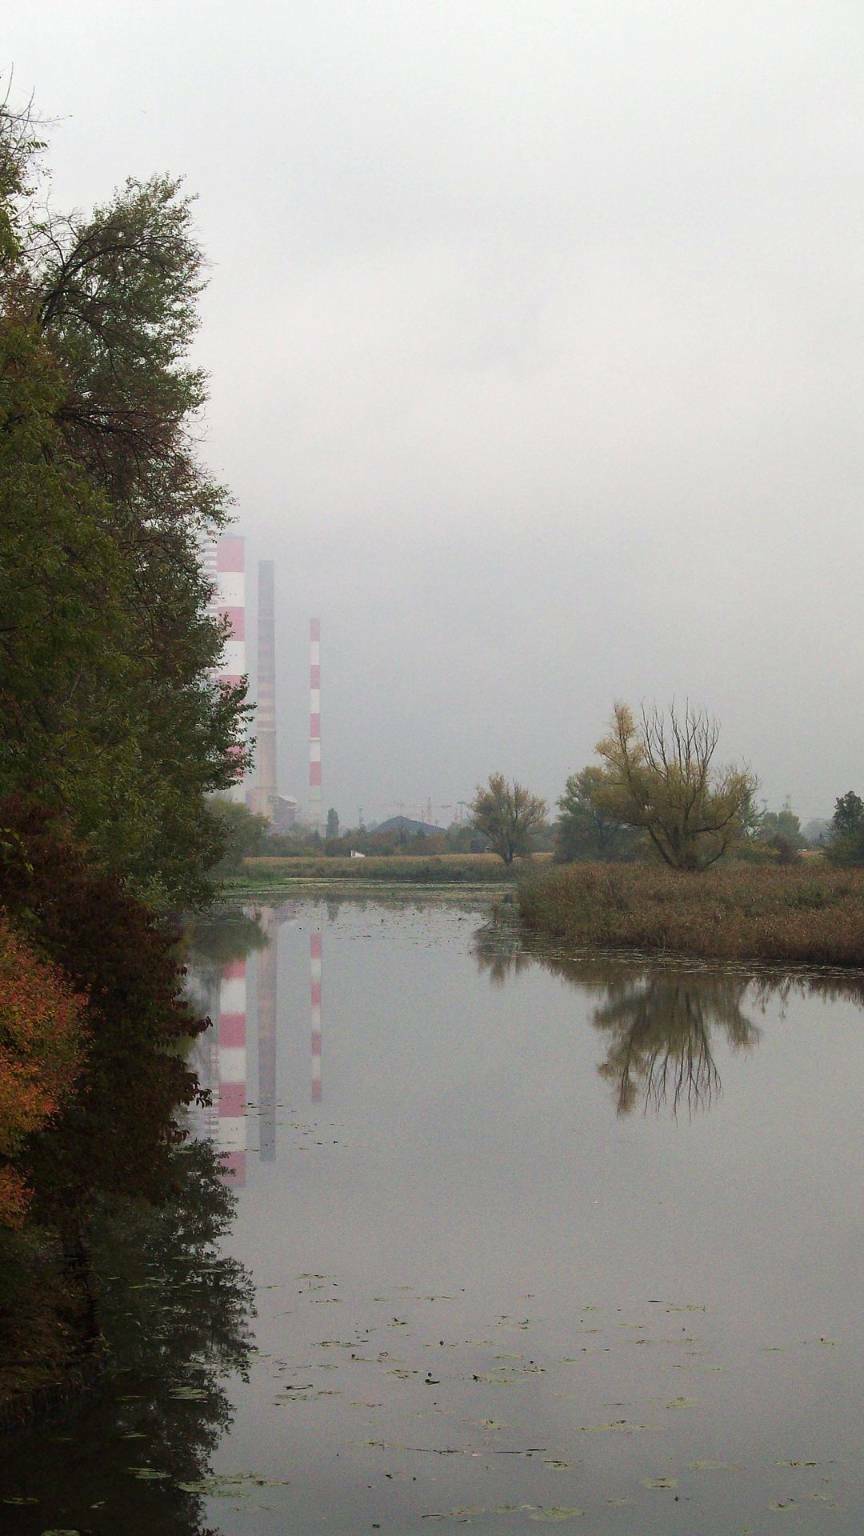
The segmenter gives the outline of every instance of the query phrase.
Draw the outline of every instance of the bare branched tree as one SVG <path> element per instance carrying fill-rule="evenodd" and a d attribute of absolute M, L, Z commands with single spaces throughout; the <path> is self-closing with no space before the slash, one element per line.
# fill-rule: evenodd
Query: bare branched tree
<path fill-rule="evenodd" d="M 605 765 L 592 793 L 598 808 L 625 825 L 644 829 L 664 863 L 681 870 L 701 870 L 716 862 L 743 833 L 749 818 L 757 781 L 748 768 L 713 766 L 720 733 L 716 720 L 686 702 L 682 712 L 673 704 L 666 716 L 655 707 L 642 709 L 638 724 L 627 704 L 615 704 L 610 733 L 596 747 Z"/>

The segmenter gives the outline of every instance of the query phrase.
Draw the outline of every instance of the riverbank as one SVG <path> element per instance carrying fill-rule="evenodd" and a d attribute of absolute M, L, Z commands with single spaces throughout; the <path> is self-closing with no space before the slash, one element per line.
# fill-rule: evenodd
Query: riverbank
<path fill-rule="evenodd" d="M 699 875 L 642 865 L 579 864 L 530 873 L 519 880 L 520 917 L 530 930 L 583 945 L 630 948 L 708 958 L 854 967 L 864 966 L 864 870 L 833 870 L 827 867 L 760 868 L 734 863 Z"/>
<path fill-rule="evenodd" d="M 421 887 L 513 885 L 517 877 L 515 866 L 507 866 L 495 854 L 439 854 L 422 856 L 371 856 L 362 858 L 296 857 L 251 857 L 244 860 L 242 870 L 223 879 L 223 892 L 228 897 L 252 890 L 308 886 L 412 885 Z M 537 855 L 536 865 L 548 863 L 550 855 Z"/>

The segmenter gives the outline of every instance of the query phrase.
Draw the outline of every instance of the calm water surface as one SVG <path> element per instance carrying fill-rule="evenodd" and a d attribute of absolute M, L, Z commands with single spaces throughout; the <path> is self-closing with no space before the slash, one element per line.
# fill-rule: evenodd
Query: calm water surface
<path fill-rule="evenodd" d="M 263 913 L 261 933 L 224 922 L 202 943 L 193 983 L 217 1024 L 196 1045 L 196 1062 L 216 1095 L 194 1129 L 216 1143 L 238 1202 L 232 1228 L 217 1247 L 195 1246 L 200 1210 L 220 1197 L 194 1174 L 175 1218 L 105 1263 L 125 1367 L 75 1420 L 20 1438 L 1 1468 L 5 1498 L 0 1517 L 3 1532 L 172 1533 L 272 1536 L 382 1531 L 414 1536 L 463 1528 L 519 1533 L 549 1522 L 583 1533 L 860 1533 L 864 1524 L 861 1385 L 864 1360 L 861 1089 L 864 1078 L 862 981 L 783 983 L 737 973 L 558 955 L 531 956 L 465 908 L 306 903 Z M 251 1271 L 257 1314 L 249 1318 L 243 1270 Z"/>

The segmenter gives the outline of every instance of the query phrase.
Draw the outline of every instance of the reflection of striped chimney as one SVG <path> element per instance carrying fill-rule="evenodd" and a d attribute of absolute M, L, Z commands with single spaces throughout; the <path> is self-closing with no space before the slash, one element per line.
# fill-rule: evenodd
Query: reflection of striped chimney
<path fill-rule="evenodd" d="M 241 1186 L 245 1183 L 246 1161 L 246 967 L 244 959 L 231 962 L 222 969 L 219 1003 L 218 1046 L 218 1104 L 217 1149 L 222 1156 L 223 1171 L 226 1179 Z"/>
<path fill-rule="evenodd" d="M 278 961 L 278 927 L 273 909 L 264 909 L 260 921 L 268 943 L 257 953 L 258 1059 L 259 1084 L 258 1101 L 260 1156 L 262 1162 L 274 1162 L 276 1154 L 276 1082 L 277 1051 L 276 1034 Z"/>
<path fill-rule="evenodd" d="M 312 618 L 310 622 L 310 718 L 309 741 L 309 815 L 313 829 L 321 833 L 321 750 L 320 727 L 320 620 Z"/>
<path fill-rule="evenodd" d="M 310 935 L 310 997 L 312 1073 L 311 1097 L 314 1104 L 322 1100 L 322 1078 L 321 1067 L 322 1033 L 322 939 L 320 931 Z"/>

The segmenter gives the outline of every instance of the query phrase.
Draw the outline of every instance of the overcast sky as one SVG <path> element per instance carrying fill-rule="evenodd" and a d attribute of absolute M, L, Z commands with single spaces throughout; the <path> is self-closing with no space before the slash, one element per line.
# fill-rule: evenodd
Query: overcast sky
<path fill-rule="evenodd" d="M 54 203 L 87 208 L 129 176 L 167 170 L 186 176 L 212 270 L 197 353 L 212 375 L 204 454 L 233 490 L 251 569 L 260 556 L 276 560 L 281 789 L 305 796 L 308 616 L 322 617 L 323 801 L 350 823 L 432 803 L 437 821 L 497 768 L 555 800 L 567 774 L 590 760 L 615 698 L 664 702 L 686 694 L 720 718 L 722 757 L 749 760 L 771 806 L 789 793 L 801 815 L 830 814 L 836 795 L 864 785 L 864 524 L 862 520 L 864 361 L 864 7 L 856 0 L 229 0 L 29 0 L 2 18 L 0 64 L 50 117 Z"/>

